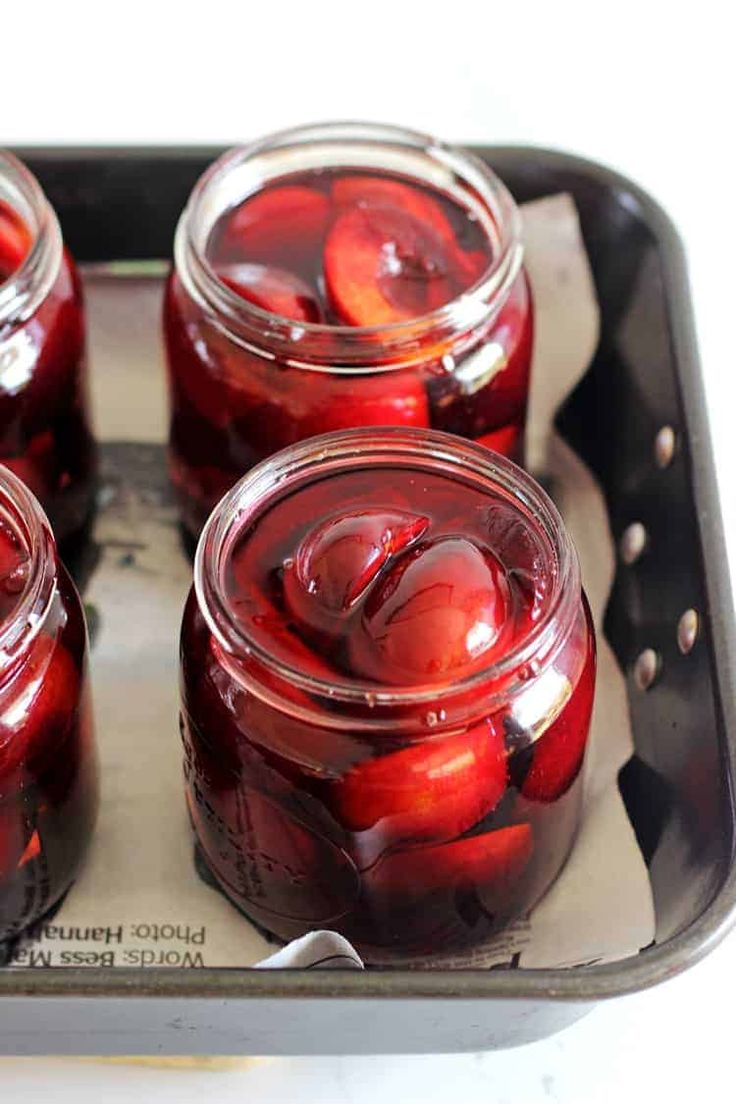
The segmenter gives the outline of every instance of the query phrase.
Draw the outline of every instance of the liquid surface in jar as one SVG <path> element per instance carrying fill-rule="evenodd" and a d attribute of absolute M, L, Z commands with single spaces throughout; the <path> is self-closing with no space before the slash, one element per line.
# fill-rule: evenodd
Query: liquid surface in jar
<path fill-rule="evenodd" d="M 331 678 L 342 675 L 383 685 L 416 685 L 454 680 L 491 665 L 517 646 L 541 616 L 555 566 L 546 547 L 520 506 L 500 494 L 494 498 L 480 488 L 419 469 L 397 469 L 333 474 L 281 499 L 235 540 L 225 571 L 226 594 L 234 614 L 248 635 L 286 663 L 306 673 Z"/>
<path fill-rule="evenodd" d="M 13 613 L 17 607 L 27 581 L 30 556 L 23 540 L 6 519 L 0 516 L 0 628 L 12 618 Z"/>
<path fill-rule="evenodd" d="M 240 296 L 267 311 L 298 321 L 353 326 L 380 326 L 403 322 L 440 308 L 474 285 L 493 260 L 493 247 L 487 232 L 475 215 L 446 194 L 398 175 L 336 169 L 314 170 L 280 178 L 223 215 L 214 226 L 207 247 L 207 258 L 220 278 Z"/>
<path fill-rule="evenodd" d="M 0 283 L 4 282 L 19 268 L 26 256 L 31 246 L 31 235 L 23 220 L 11 206 L 0 199 Z"/>

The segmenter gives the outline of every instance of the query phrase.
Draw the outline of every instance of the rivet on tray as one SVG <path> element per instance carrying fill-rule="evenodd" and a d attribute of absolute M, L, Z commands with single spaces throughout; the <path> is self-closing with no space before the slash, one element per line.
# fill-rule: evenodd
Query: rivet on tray
<path fill-rule="evenodd" d="M 686 656 L 693 648 L 697 639 L 699 627 L 699 617 L 697 611 L 692 608 L 688 608 L 682 615 L 679 621 L 677 631 L 677 641 L 680 652 Z"/>
<path fill-rule="evenodd" d="M 633 670 L 635 683 L 640 690 L 647 690 L 651 688 L 659 673 L 661 664 L 659 655 L 653 648 L 646 648 L 640 653 L 635 662 Z"/>
<path fill-rule="evenodd" d="M 655 438 L 654 449 L 655 460 L 660 469 L 666 469 L 671 463 L 674 455 L 676 442 L 676 437 L 674 429 L 670 425 L 665 425 L 658 432 Z"/>
<path fill-rule="evenodd" d="M 621 537 L 619 547 L 621 559 L 625 564 L 630 565 L 637 561 L 646 547 L 648 535 L 644 525 L 640 522 L 632 522 L 624 531 Z"/>

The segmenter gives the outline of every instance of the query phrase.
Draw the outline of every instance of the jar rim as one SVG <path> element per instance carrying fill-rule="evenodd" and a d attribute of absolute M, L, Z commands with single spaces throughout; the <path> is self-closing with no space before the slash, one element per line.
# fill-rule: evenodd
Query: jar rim
<path fill-rule="evenodd" d="M 502 682 L 504 699 L 529 679 L 529 664 L 545 664 L 571 630 L 580 602 L 580 573 L 577 555 L 560 513 L 543 488 L 516 464 L 480 445 L 440 431 L 413 428 L 351 429 L 330 433 L 290 446 L 254 467 L 224 496 L 207 521 L 198 542 L 194 567 L 194 588 L 199 607 L 212 633 L 226 654 L 237 660 L 247 658 L 249 673 L 253 664 L 298 690 L 336 702 L 392 707 L 449 701 L 483 687 L 491 688 L 483 703 L 493 700 L 492 684 Z M 233 615 L 226 598 L 222 574 L 230 548 L 243 528 L 263 514 L 276 493 L 281 496 L 288 488 L 323 476 L 325 464 L 337 463 L 342 472 L 358 465 L 363 469 L 371 456 L 382 461 L 439 468 L 449 477 L 469 474 L 512 497 L 544 531 L 553 552 L 557 566 L 542 615 L 502 658 L 447 685 L 419 684 L 384 687 L 376 683 L 337 674 L 330 681 L 310 674 L 272 655 Z M 259 678 L 245 678 L 255 693 L 265 697 Z"/>
<path fill-rule="evenodd" d="M 520 269 L 523 257 L 521 216 L 515 201 L 502 181 L 481 159 L 467 151 L 424 133 L 390 125 L 347 121 L 310 124 L 278 131 L 222 154 L 198 179 L 178 222 L 174 246 L 176 270 L 190 294 L 213 313 L 230 338 L 257 353 L 264 354 L 257 340 L 266 331 L 269 343 L 288 345 L 286 361 L 290 366 L 320 371 L 312 352 L 326 361 L 321 370 L 335 370 L 331 360 L 344 361 L 349 371 L 361 359 L 375 358 L 377 345 L 394 347 L 410 358 L 383 366 L 386 371 L 409 364 L 421 338 L 445 331 L 462 334 L 475 329 L 498 310 Z M 425 159 L 451 191 L 452 182 L 463 182 L 469 195 L 471 188 L 486 208 L 498 241 L 488 265 L 471 287 L 438 308 L 406 320 L 371 326 L 338 325 L 289 319 L 266 310 L 238 295 L 219 278 L 206 255 L 207 238 L 216 220 L 233 202 L 216 209 L 213 204 L 213 191 L 234 200 L 223 183 L 229 174 L 279 151 L 305 150 L 320 142 L 319 149 L 358 150 L 401 149 L 412 157 Z M 267 179 L 278 179 L 299 170 L 292 162 L 287 169 Z M 328 356 L 327 341 L 338 344 L 339 352 Z M 259 189 L 255 188 L 238 197 L 238 202 Z"/>
<path fill-rule="evenodd" d="M 19 533 L 27 549 L 29 567 L 25 584 L 14 607 L 0 623 L 0 673 L 26 650 L 41 628 L 53 596 L 55 577 L 55 543 L 49 521 L 39 502 L 18 476 L 4 465 L 0 464 L 0 512 L 10 516 L 13 526 Z"/>
<path fill-rule="evenodd" d="M 0 198 L 5 198 L 26 222 L 33 233 L 32 245 L 19 267 L 4 281 L 0 283 L 0 326 L 22 321 L 34 313 L 50 291 L 59 269 L 63 248 L 61 232 L 58 220 L 37 179 L 26 165 L 10 151 L 0 149 Z"/>

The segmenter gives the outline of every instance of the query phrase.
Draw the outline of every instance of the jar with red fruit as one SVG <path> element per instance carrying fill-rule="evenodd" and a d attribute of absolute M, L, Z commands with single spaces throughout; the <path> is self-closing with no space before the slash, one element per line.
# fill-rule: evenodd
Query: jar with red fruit
<path fill-rule="evenodd" d="M 516 465 L 478 445 L 437 431 L 409 428 L 341 431 L 295 445 L 257 466 L 235 486 L 210 516 L 198 544 L 194 585 L 184 613 L 181 647 L 186 794 L 201 858 L 225 894 L 256 923 L 285 941 L 320 926 L 338 930 L 355 944 L 369 963 L 415 960 L 476 947 L 531 908 L 557 876 L 571 848 L 580 812 L 581 778 L 594 693 L 595 640 L 575 552 L 556 509 L 543 490 Z"/>
<path fill-rule="evenodd" d="M 476 440 L 515 459 L 521 458 L 532 345 L 532 303 L 523 267 L 520 214 L 505 186 L 481 160 L 419 133 L 366 124 L 328 124 L 283 132 L 224 155 L 199 179 L 180 220 L 163 312 L 170 385 L 170 468 L 186 527 L 196 534 L 219 497 L 251 466 L 284 447 L 323 432 L 362 426 L 432 427 Z"/>
<path fill-rule="evenodd" d="M 58 556 L 48 521 L 26 486 L 6 469 L 0 467 L 0 958 L 6 944 L 60 901 L 74 879 L 94 826 L 97 808 L 97 768 L 86 666 L 86 630 L 80 599 Z"/>
<path fill-rule="evenodd" d="M 64 247 L 58 220 L 34 176 L 13 155 L 0 151 L 0 462 L 15 472 L 35 494 L 50 518 L 57 539 L 68 544 L 82 533 L 94 504 L 96 457 L 89 421 L 85 357 L 85 333 L 80 281 L 71 257 Z"/>

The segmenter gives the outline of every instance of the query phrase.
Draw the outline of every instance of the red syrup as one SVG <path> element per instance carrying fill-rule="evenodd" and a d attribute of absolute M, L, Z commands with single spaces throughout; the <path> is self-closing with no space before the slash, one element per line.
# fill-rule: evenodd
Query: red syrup
<path fill-rule="evenodd" d="M 81 287 L 73 260 L 61 243 L 56 221 L 36 182 L 16 160 L 0 153 L 0 190 L 5 176 L 25 186 L 44 223 L 41 242 L 15 208 L 0 198 L 0 462 L 16 473 L 40 501 L 50 518 L 57 539 L 65 544 L 81 533 L 93 507 L 97 457 L 89 422 L 86 372 L 84 355 L 85 339 Z"/>
<path fill-rule="evenodd" d="M 492 214 L 417 178 L 386 170 L 337 166 L 313 168 L 276 177 L 235 205 L 224 209 L 209 230 L 194 263 L 182 245 L 167 288 L 164 317 L 171 397 L 170 466 L 187 527 L 196 533 L 216 501 L 250 466 L 288 445 L 320 433 L 359 426 L 433 427 L 478 440 L 515 459 L 521 458 L 532 345 L 532 307 L 526 275 L 517 266 L 494 295 L 482 291 L 484 281 L 508 262 L 508 247 Z M 461 301 L 465 296 L 486 307 L 468 325 Z M 179 230 L 183 238 L 197 213 L 188 209 Z M 235 159 L 225 163 L 215 181 L 245 162 Z M 198 287 L 202 265 L 207 288 Z"/>
<path fill-rule="evenodd" d="M 483 460 L 483 450 L 431 433 L 399 434 L 412 456 L 390 456 L 396 434 L 343 434 L 313 441 L 314 461 L 286 462 L 295 449 L 274 458 L 274 478 L 287 477 L 252 509 L 236 489 L 219 507 L 200 541 L 195 588 L 186 607 L 182 635 L 183 733 L 188 802 L 201 853 L 223 890 L 245 913 L 284 940 L 320 926 L 336 928 L 356 944 L 368 961 L 409 959 L 476 946 L 529 909 L 556 877 L 571 847 L 580 805 L 581 773 L 593 700 L 596 644 L 573 553 L 555 512 L 549 534 L 534 510 L 534 497 L 554 511 L 543 492 L 511 464 Z M 445 470 L 422 454 L 439 447 L 456 453 L 455 470 Z M 342 466 L 319 459 L 361 447 L 372 453 Z M 533 500 L 514 496 L 515 481 Z"/>
<path fill-rule="evenodd" d="M 86 633 L 80 599 L 57 555 L 47 524 L 31 496 L 13 476 L 0 472 L 0 944 L 10 940 L 49 910 L 62 896 L 74 880 L 96 819 L 98 779 L 86 663 Z"/>

